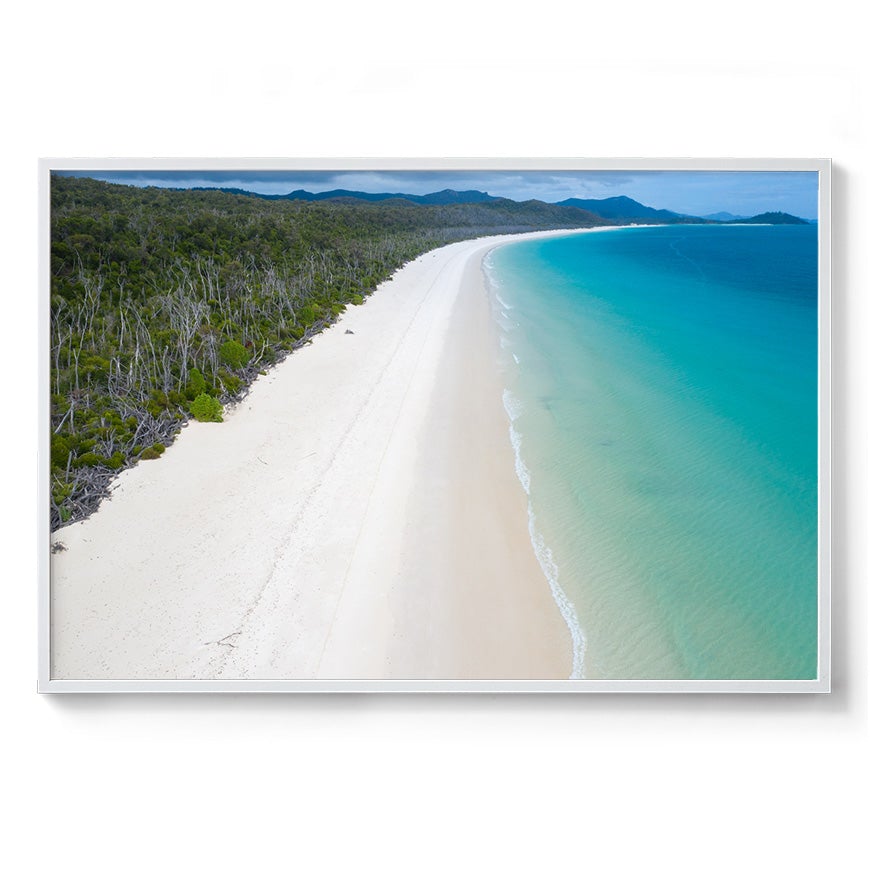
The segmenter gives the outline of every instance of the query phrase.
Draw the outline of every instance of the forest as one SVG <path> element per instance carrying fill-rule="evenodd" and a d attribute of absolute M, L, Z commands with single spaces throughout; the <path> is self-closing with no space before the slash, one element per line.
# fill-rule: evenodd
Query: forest
<path fill-rule="evenodd" d="M 224 192 L 132 187 L 89 179 L 51 175 L 50 276 L 51 529 L 86 517 L 97 508 L 117 472 L 137 462 L 158 459 L 188 418 L 220 422 L 224 405 L 240 400 L 256 376 L 335 321 L 347 305 L 359 305 L 391 273 L 420 254 L 453 241 L 501 233 L 598 225 L 607 222 L 584 210 L 535 202 L 519 203 L 508 200 L 469 204 L 423 205 L 399 199 L 373 203 L 358 200 L 276 201 Z"/>

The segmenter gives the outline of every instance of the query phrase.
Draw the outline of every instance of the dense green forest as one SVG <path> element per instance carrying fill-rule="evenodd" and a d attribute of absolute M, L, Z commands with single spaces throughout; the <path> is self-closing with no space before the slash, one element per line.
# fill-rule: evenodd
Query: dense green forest
<path fill-rule="evenodd" d="M 224 192 L 138 188 L 82 178 L 51 177 L 51 302 L 50 306 L 51 478 L 51 528 L 84 518 L 98 506 L 116 472 L 140 460 L 157 459 L 187 419 L 220 420 L 224 404 L 240 399 L 255 376 L 334 321 L 348 304 L 362 304 L 369 293 L 401 265 L 427 251 L 453 241 L 499 233 L 595 225 L 607 222 L 584 210 L 540 203 L 507 201 L 426 206 L 402 200 L 370 203 L 358 200 L 276 201 Z"/>

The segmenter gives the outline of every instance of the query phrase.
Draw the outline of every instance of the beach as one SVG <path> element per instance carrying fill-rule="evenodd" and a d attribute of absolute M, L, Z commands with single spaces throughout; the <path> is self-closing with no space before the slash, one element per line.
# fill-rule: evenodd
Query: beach
<path fill-rule="evenodd" d="M 659 226 L 539 240 L 497 248 L 486 259 L 502 334 L 506 400 L 528 489 L 536 548 L 552 553 L 552 572 L 576 614 L 578 660 L 574 675 L 589 679 L 810 679 L 817 668 L 816 260 L 814 227 L 756 226 Z"/>
<path fill-rule="evenodd" d="M 51 565 L 51 671 L 53 679 L 566 679 L 572 672 L 572 637 L 539 565 L 530 539 L 527 497 L 515 472 L 497 356 L 497 342 L 481 265 L 486 252 L 517 235 L 458 242 L 421 256 L 398 271 L 360 306 L 350 307 L 335 324 L 257 379 L 244 400 L 226 411 L 223 424 L 190 422 L 162 457 L 121 472 L 110 497 L 93 516 L 55 532 Z"/>

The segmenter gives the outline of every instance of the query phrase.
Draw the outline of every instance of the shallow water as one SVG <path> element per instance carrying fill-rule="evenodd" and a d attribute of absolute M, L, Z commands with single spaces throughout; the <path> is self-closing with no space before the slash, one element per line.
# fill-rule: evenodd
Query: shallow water
<path fill-rule="evenodd" d="M 486 260 L 493 310 L 502 331 L 502 360 L 507 386 L 505 404 L 520 477 L 530 494 L 530 532 L 551 585 L 575 637 L 575 676 L 616 679 L 811 679 L 817 675 L 817 243 L 815 226 L 674 226 L 624 229 L 513 243 L 492 251 Z"/>

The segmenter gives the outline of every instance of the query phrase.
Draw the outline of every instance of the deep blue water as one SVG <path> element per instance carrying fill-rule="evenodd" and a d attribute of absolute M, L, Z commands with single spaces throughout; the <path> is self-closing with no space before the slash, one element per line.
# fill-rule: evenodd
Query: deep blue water
<path fill-rule="evenodd" d="M 817 232 L 815 226 L 673 226 L 624 229 L 513 243 L 493 251 L 487 261 L 496 316 L 501 327 L 509 413 L 519 472 L 530 494 L 530 530 L 557 595 L 564 590 L 563 611 L 575 627 L 576 672 L 590 678 L 799 679 L 817 676 Z"/>

